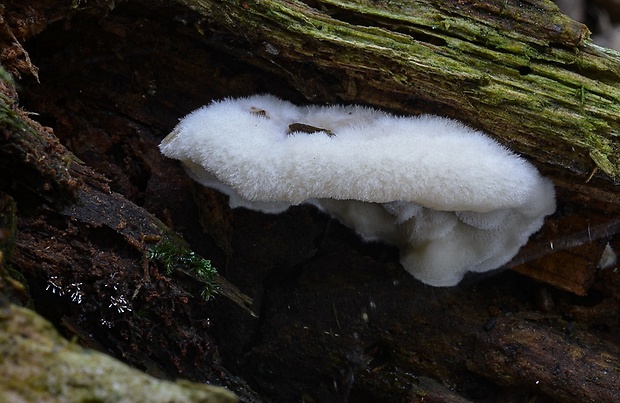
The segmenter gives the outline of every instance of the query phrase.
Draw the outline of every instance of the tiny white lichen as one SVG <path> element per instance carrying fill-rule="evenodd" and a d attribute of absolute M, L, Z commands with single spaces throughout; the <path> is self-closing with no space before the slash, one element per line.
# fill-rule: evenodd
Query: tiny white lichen
<path fill-rule="evenodd" d="M 121 295 L 117 297 L 113 296 L 110 296 L 110 300 L 111 302 L 109 306 L 109 308 L 115 307 L 117 309 L 118 313 L 123 313 L 127 311 L 130 312 L 132 311 L 132 308 L 130 304 L 123 295 Z"/>
<path fill-rule="evenodd" d="M 81 304 L 84 293 L 81 289 L 82 283 L 80 282 L 74 282 L 63 288 L 62 279 L 58 276 L 51 276 L 47 282 L 46 291 L 50 291 L 54 294 L 56 294 L 59 296 L 63 296 L 68 293 L 71 301 L 76 303 Z"/>
<path fill-rule="evenodd" d="M 83 283 L 79 282 L 75 282 L 70 284 L 67 288 L 69 294 L 72 302 L 76 302 L 77 304 L 81 304 L 84 293 L 81 288 Z"/>
<path fill-rule="evenodd" d="M 64 291 L 62 287 L 62 285 L 58 276 L 51 276 L 48 280 L 47 282 L 46 291 L 50 291 L 54 294 L 59 294 L 57 295 L 62 296 L 64 295 Z"/>
<path fill-rule="evenodd" d="M 268 213 L 278 213 L 300 203 L 310 203 L 327 212 L 354 229 L 364 240 L 380 240 L 399 246 L 401 253 L 401 262 L 408 271 L 423 282 L 437 286 L 456 285 L 468 271 L 481 272 L 495 269 L 508 262 L 542 225 L 544 218 L 555 210 L 553 183 L 541 176 L 532 165 L 482 133 L 453 120 L 434 116 L 400 117 L 373 109 L 359 106 L 299 107 L 269 95 L 259 95 L 251 97 L 218 101 L 197 110 L 183 119 L 160 146 L 162 154 L 182 161 L 189 174 L 198 182 L 228 195 L 231 207 L 243 207 Z"/>

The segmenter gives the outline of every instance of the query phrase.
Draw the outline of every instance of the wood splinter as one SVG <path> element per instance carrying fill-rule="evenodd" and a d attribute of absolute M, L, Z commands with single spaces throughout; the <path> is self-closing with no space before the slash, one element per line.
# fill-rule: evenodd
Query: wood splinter
<path fill-rule="evenodd" d="M 319 132 L 323 132 L 330 137 L 335 136 L 335 133 L 328 129 L 320 128 L 306 124 L 302 123 L 293 123 L 288 126 L 288 130 L 287 134 L 289 135 L 296 132 L 300 132 L 309 134 L 313 134 Z"/>

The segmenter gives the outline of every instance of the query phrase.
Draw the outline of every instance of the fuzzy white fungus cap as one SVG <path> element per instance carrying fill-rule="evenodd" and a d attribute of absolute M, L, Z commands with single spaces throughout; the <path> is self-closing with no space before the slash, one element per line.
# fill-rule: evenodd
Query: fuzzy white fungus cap
<path fill-rule="evenodd" d="M 380 240 L 397 245 L 401 251 L 401 264 L 420 281 L 436 286 L 455 286 L 468 271 L 481 272 L 495 269 L 508 262 L 542 225 L 544 218 L 555 210 L 554 186 L 529 163 L 482 133 L 453 120 L 434 116 L 399 117 L 377 110 L 359 106 L 299 107 L 270 95 L 256 95 L 251 97 L 216 101 L 187 115 L 162 142 L 160 148 L 163 154 L 182 161 L 189 174 L 198 182 L 229 195 L 231 207 L 243 207 L 268 213 L 278 213 L 300 203 L 310 203 L 328 212 L 355 230 L 366 240 Z M 300 129 L 299 123 L 313 129 Z"/>

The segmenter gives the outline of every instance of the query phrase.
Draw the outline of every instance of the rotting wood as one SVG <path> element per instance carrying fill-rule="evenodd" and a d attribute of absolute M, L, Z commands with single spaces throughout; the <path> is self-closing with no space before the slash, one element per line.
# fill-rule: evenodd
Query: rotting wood
<path fill-rule="evenodd" d="M 386 395 L 404 402 L 416 382 L 404 375 L 432 376 L 460 391 L 463 396 L 475 396 L 474 390 L 466 391 L 467 378 L 482 377 L 471 382 L 479 388 L 487 389 L 490 378 L 499 385 L 520 388 L 515 394 L 523 399 L 539 394 L 561 401 L 612 401 L 620 397 L 620 349 L 613 340 L 605 340 L 576 322 L 570 321 L 564 307 L 555 307 L 546 313 L 526 305 L 537 296 L 515 276 L 504 276 L 503 280 L 452 290 L 425 287 L 395 273 L 384 275 L 385 268 L 350 251 L 345 259 L 334 254 L 309 263 L 300 278 L 271 285 L 261 336 L 242 362 L 243 368 L 270 390 L 278 381 L 294 384 L 299 373 L 308 373 L 308 384 L 316 383 L 328 388 L 329 382 L 320 383 L 320 377 L 330 377 L 336 387 L 332 394 L 349 392 L 358 397 L 369 393 L 378 400 L 387 401 Z M 489 400 L 500 401 L 501 388 L 484 392 Z M 268 358 L 278 350 L 288 358 L 284 361 Z M 279 390 L 278 399 L 291 399 L 286 390 Z M 559 306 L 564 297 L 556 294 L 553 298 Z M 613 310 L 607 308 L 608 318 L 614 317 Z M 608 301 L 617 311 L 618 301 Z M 318 393 L 329 395 L 329 389 Z"/>
<path fill-rule="evenodd" d="M 239 59 L 287 76 L 289 82 L 310 100 L 360 102 L 416 114 L 422 110 L 458 117 L 494 135 L 512 148 L 540 161 L 569 168 L 583 174 L 585 179 L 595 166 L 616 181 L 620 179 L 620 156 L 618 145 L 620 126 L 620 53 L 592 44 L 587 28 L 560 13 L 556 6 L 546 0 L 481 2 L 466 1 L 450 2 L 432 0 L 409 2 L 376 2 L 369 0 L 321 0 L 309 2 L 286 0 L 249 1 L 208 1 L 178 0 L 205 17 L 207 22 L 200 24 L 201 30 L 218 32 L 221 42 L 210 44 L 237 52 Z M 315 67 L 316 74 L 326 74 L 337 77 L 341 84 L 331 88 L 301 73 L 308 64 Z"/>
<path fill-rule="evenodd" d="M 215 347 L 208 332 L 209 322 L 204 313 L 188 315 L 196 306 L 189 301 L 202 297 L 189 291 L 204 280 L 188 268 L 176 267 L 173 276 L 181 276 L 177 283 L 160 274 L 154 263 L 144 262 L 146 249 L 163 237 L 180 249 L 190 248 L 185 241 L 151 214 L 110 189 L 108 180 L 81 163 L 58 141 L 53 131 L 31 120 L 12 98 L 14 91 L 0 93 L 4 135 L 0 140 L 0 157 L 3 180 L 2 187 L 15 193 L 21 208 L 17 214 L 9 196 L 2 194 L 8 204 L 4 204 L 0 217 L 18 214 L 17 229 L 0 227 L 1 237 L 10 236 L 15 245 L 10 262 L 4 260 L 5 251 L 0 252 L 1 263 L 13 265 L 28 282 L 28 289 L 40 311 L 57 319 L 69 334 L 74 333 L 86 345 L 108 352 L 118 349 L 124 359 L 156 376 L 173 379 L 181 373 L 193 373 L 193 380 L 224 385 L 251 401 L 253 392 L 241 381 L 230 375 L 220 364 Z M 218 275 L 213 279 L 219 298 L 228 299 L 252 316 L 252 300 L 224 278 Z M 153 336 L 151 325 L 159 319 L 170 329 Z M 186 326 L 202 329 L 202 334 L 189 339 L 182 336 Z M 102 339 L 94 338 L 98 328 L 115 329 Z M 142 344 L 139 339 L 150 337 L 150 345 Z M 177 343 L 170 351 L 160 347 Z M 165 308 L 166 304 L 177 304 L 177 308 Z M 146 349 L 137 355 L 138 345 Z M 10 89 L 10 83 L 3 81 L 4 88 Z M 118 339 L 124 339 L 126 344 L 118 345 Z"/>
<path fill-rule="evenodd" d="M 384 249 L 374 254 L 367 252 L 370 247 L 351 240 L 350 234 L 334 223 L 321 227 L 325 220 L 306 208 L 296 209 L 279 218 L 263 217 L 238 211 L 230 212 L 221 197 L 214 197 L 215 214 L 230 214 L 224 221 L 232 230 L 222 232 L 216 241 L 230 258 L 222 267 L 227 275 L 243 283 L 243 289 L 257 299 L 261 316 L 260 325 L 244 311 L 227 305 L 227 301 L 216 301 L 219 327 L 233 329 L 218 329 L 228 358 L 239 362 L 237 369 L 269 396 L 285 393 L 297 399 L 300 393 L 322 393 L 325 397 L 366 396 L 372 391 L 378 396 L 403 398 L 443 388 L 442 396 L 466 395 L 467 376 L 480 376 L 473 385 L 499 389 L 517 386 L 524 397 L 557 395 L 569 401 L 617 397 L 617 344 L 604 340 L 611 334 L 600 330 L 601 325 L 616 330 L 617 302 L 612 298 L 589 308 L 584 300 L 574 303 L 569 296 L 553 290 L 552 302 L 540 308 L 532 304 L 538 284 L 516 276 L 501 277 L 463 291 L 438 290 L 421 287 L 406 276 Z M 327 55 L 311 54 L 309 49 L 326 43 L 310 43 L 299 48 L 274 46 L 274 41 L 263 43 L 260 30 L 252 29 L 223 34 L 218 25 L 208 26 L 197 24 L 206 32 L 216 28 L 219 36 L 201 35 L 190 20 L 189 28 L 179 29 L 185 34 L 171 39 L 175 46 L 182 46 L 182 39 L 201 37 L 218 50 L 194 48 L 188 54 L 225 51 L 264 68 L 240 77 L 247 88 L 265 88 L 248 81 L 248 77 L 264 76 L 266 71 L 286 76 L 306 97 L 319 101 L 357 101 L 413 113 L 423 110 L 456 116 L 460 105 L 454 101 L 463 97 L 462 82 L 453 82 L 451 89 L 439 88 L 456 94 L 442 102 L 430 98 L 424 89 L 431 84 L 423 82 L 419 94 L 406 85 L 388 80 L 383 88 L 372 87 L 378 78 L 393 77 L 393 72 L 368 70 L 368 77 L 361 69 L 352 77 L 333 67 Z M 143 91 L 126 94 L 115 87 L 105 88 L 104 97 L 93 80 L 92 91 L 78 99 L 85 102 L 74 109 L 64 107 L 61 95 L 46 93 L 52 103 L 59 99 L 59 105 L 45 110 L 48 115 L 58 117 L 59 126 L 84 133 L 84 144 L 96 145 L 94 130 L 104 126 L 107 133 L 114 133 L 117 127 L 104 125 L 121 115 L 130 115 L 133 120 L 158 121 L 151 109 L 127 102 L 128 97 L 145 98 Z M 606 213 L 615 211 L 617 191 L 600 175 L 586 185 L 581 182 L 561 185 L 574 193 L 562 196 L 563 204 L 586 205 L 594 209 L 595 224 L 602 224 Z M 38 235 L 41 239 L 29 250 L 21 249 L 19 257 L 24 265 L 44 262 L 40 255 L 27 255 L 50 247 L 63 252 L 62 241 L 49 242 L 49 234 L 61 240 L 72 235 L 53 231 L 40 220 L 23 217 L 22 223 L 28 231 L 24 235 Z M 193 65 L 180 57 L 179 63 L 186 67 L 190 82 L 200 82 L 198 71 L 219 88 L 235 88 L 230 82 L 199 64 Z M 589 210 L 578 210 L 578 220 L 551 221 L 543 240 L 553 239 L 556 223 L 562 230 L 587 231 Z M 120 211 L 111 211 L 110 222 L 99 227 L 113 230 L 81 237 L 97 246 L 102 234 L 123 244 L 127 242 L 118 225 Z M 119 67 L 131 59 L 132 53 L 121 53 L 125 48 L 112 47 L 122 61 L 117 65 L 101 63 L 108 69 L 91 76 L 87 70 L 83 77 L 119 80 L 124 71 Z M 580 282 L 570 291 L 586 293 L 597 259 L 595 251 L 586 253 Z M 134 18 L 139 19 L 139 31 L 131 31 L 130 39 L 153 26 L 132 13 L 100 22 L 105 27 L 122 27 Z M 570 358 L 559 367 L 561 377 L 555 374 L 557 359 L 551 350 L 537 350 L 553 346 L 576 355 L 587 357 L 584 368 Z M 114 343 L 122 353 L 133 355 L 138 342 L 126 342 L 118 333 L 99 328 L 99 333 L 119 337 Z M 92 185 L 98 180 L 84 179 L 92 188 L 84 198 L 94 206 L 99 191 L 106 193 L 106 184 Z M 557 40 L 573 40 L 573 46 L 580 46 L 579 25 L 572 25 L 577 31 L 568 30 Z M 76 239 L 70 239 L 75 249 L 67 249 L 72 256 L 95 251 Z M 56 296 L 45 290 L 47 278 L 42 272 L 35 289 L 47 300 Z M 143 155 L 154 150 L 128 147 L 127 157 L 142 161 Z M 232 17 L 235 12 L 246 12 L 243 3 L 224 3 L 220 6 L 213 2 L 212 7 L 228 7 Z M 141 81 L 141 74 L 154 69 L 152 63 L 146 70 L 131 64 L 131 80 Z M 95 114 L 88 104 L 93 98 L 113 112 Z M 483 127 L 471 106 L 462 116 L 477 127 Z M 179 305 L 173 308 L 183 312 L 182 300 L 188 296 L 174 287 L 180 293 L 169 298 Z M 573 382 L 587 378 L 593 385 L 573 389 L 565 380 Z M 568 180 L 585 180 L 588 175 L 572 176 L 552 175 L 557 182 Z M 181 340 L 193 337 L 187 327 L 171 335 Z M 89 335 L 77 322 L 63 318 L 78 334 Z M 152 371 L 161 370 L 147 357 L 141 357 L 141 364 Z M 164 179 L 172 182 L 182 174 L 171 170 Z M 579 155 L 583 163 L 581 170 L 592 168 L 591 160 Z M 161 186 L 161 194 L 178 192 L 174 186 Z M 155 36 L 154 48 L 165 47 L 165 39 Z M 510 146 L 528 152 L 528 144 L 520 145 L 516 139 Z M 52 222 L 63 222 L 52 210 L 46 218 Z M 297 2 L 282 2 L 306 11 L 309 7 Z M 84 49 L 84 55 L 96 60 L 107 60 Z M 104 150 L 95 157 L 112 163 Z M 328 233 L 318 246 L 314 241 L 321 232 Z M 598 355 L 607 359 L 608 368 L 593 358 Z M 532 368 L 528 366 L 535 358 L 545 363 Z M 617 295 L 618 287 L 605 290 L 606 295 Z M 514 337 L 520 341 L 518 347 L 505 341 Z M 125 109 L 117 110 L 112 106 L 118 99 Z M 176 106 L 177 98 L 167 101 L 170 109 Z M 155 274 L 153 278 L 165 284 L 168 280 Z M 316 78 L 319 72 L 329 78 L 324 81 Z M 305 69 L 301 65 L 309 66 L 316 58 L 318 65 Z M 500 137 L 504 130 L 489 130 Z M 155 158 L 153 164 L 164 164 L 164 160 Z M 130 258 L 137 249 L 130 244 Z M 342 12 L 328 18 L 344 18 Z M 144 286 L 139 292 L 139 298 L 146 294 Z M 250 10 L 259 3 L 248 2 Z M 392 94 L 409 94 L 401 99 Z M 72 22 L 77 26 L 79 18 L 77 14 Z M 486 353 L 494 359 L 487 364 Z M 172 318 L 168 316 L 157 325 L 164 323 Z M 231 37 L 239 38 L 239 42 L 229 41 Z M 529 338 L 533 334 L 540 335 L 539 339 Z M 602 78 L 613 77 L 613 71 Z M 313 11 L 326 17 L 323 11 Z M 424 43 L 422 34 L 417 41 Z M 366 254 L 359 258 L 360 249 Z M 609 324 L 602 320 L 607 315 Z"/>
<path fill-rule="evenodd" d="M 112 192 L 104 193 L 96 189 L 84 186 L 78 192 L 76 202 L 64 208 L 60 213 L 71 219 L 96 227 L 105 226 L 124 237 L 127 242 L 138 250 L 145 251 L 148 247 L 165 238 L 172 242 L 180 248 L 189 248 L 186 242 L 176 234 L 168 229 L 163 223 L 139 207 L 128 201 L 121 195 Z M 255 316 L 256 314 L 251 310 L 252 304 L 252 299 L 245 295 L 236 287 L 217 274 L 214 278 L 214 285 L 221 296 L 228 298 L 237 304 L 249 314 Z M 187 268 L 178 268 L 187 275 L 198 281 L 204 281 Z M 151 242 L 145 242 L 146 238 Z"/>
<path fill-rule="evenodd" d="M 5 136 L 0 141 L 3 169 L 18 169 L 22 174 L 20 184 L 27 187 L 32 191 L 52 202 L 59 201 L 72 202 L 61 212 L 69 217 L 95 226 L 104 225 L 124 236 L 127 242 L 139 250 L 144 250 L 143 237 L 170 237 L 180 248 L 187 248 L 185 241 L 169 229 L 160 221 L 139 207 L 128 201 L 121 195 L 111 192 L 104 177 L 75 162 L 76 158 L 59 142 L 50 128 L 46 128 L 27 117 L 25 112 L 19 109 L 7 92 L 0 93 L 0 115 Z M 217 285 L 223 295 L 231 299 L 250 312 L 251 300 L 223 278 L 216 276 Z M 56 198 L 47 194 L 53 189 L 57 191 Z M 7 82 L 2 81 L 3 88 L 8 89 Z M 188 271 L 189 276 L 196 276 Z"/>

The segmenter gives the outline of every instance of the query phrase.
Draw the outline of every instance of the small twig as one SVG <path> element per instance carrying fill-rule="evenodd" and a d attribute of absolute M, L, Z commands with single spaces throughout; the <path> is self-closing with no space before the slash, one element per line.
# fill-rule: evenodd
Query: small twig
<path fill-rule="evenodd" d="M 508 268 L 513 268 L 533 260 L 541 258 L 560 251 L 565 250 L 591 242 L 597 240 L 612 237 L 620 232 L 620 219 L 616 219 L 603 224 L 598 225 L 554 240 L 546 245 L 537 245 L 518 254 L 508 263 L 503 267 Z"/>

